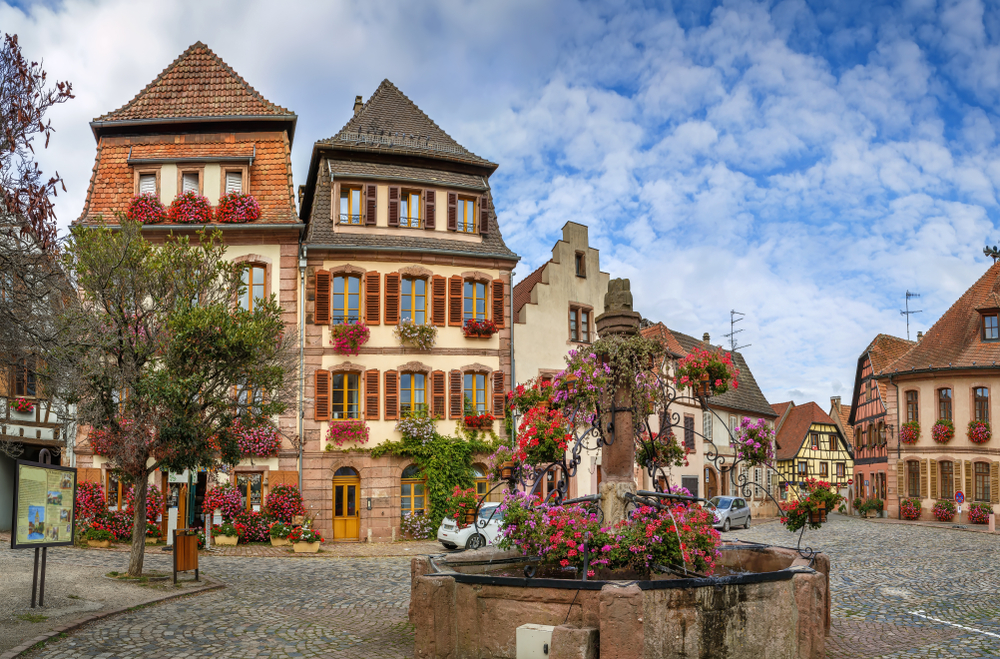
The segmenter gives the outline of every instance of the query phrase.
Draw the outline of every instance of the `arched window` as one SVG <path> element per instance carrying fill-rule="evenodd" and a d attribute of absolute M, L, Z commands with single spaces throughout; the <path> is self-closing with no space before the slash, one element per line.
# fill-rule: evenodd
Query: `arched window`
<path fill-rule="evenodd" d="M 415 465 L 410 465 L 403 471 L 401 479 L 401 511 L 404 515 L 409 512 L 424 512 L 426 507 L 425 502 L 426 499 L 425 494 L 426 478 L 422 471 Z"/>
<path fill-rule="evenodd" d="M 402 416 L 408 416 L 414 412 L 427 409 L 426 401 L 427 377 L 424 373 L 409 373 L 405 372 L 400 374 L 400 411 Z"/>
<path fill-rule="evenodd" d="M 400 308 L 401 320 L 410 319 L 415 325 L 424 325 L 427 321 L 427 280 L 423 278 L 403 277 L 401 284 Z"/>
<path fill-rule="evenodd" d="M 239 303 L 240 308 L 250 311 L 254 310 L 255 302 L 267 299 L 266 286 L 266 266 L 259 264 L 248 264 L 243 272 L 242 282 L 245 287 L 241 292 Z"/>
<path fill-rule="evenodd" d="M 358 472 L 354 469 L 350 467 L 342 467 L 335 471 L 334 477 L 358 477 Z"/>
<path fill-rule="evenodd" d="M 974 406 L 975 420 L 980 421 L 989 421 L 989 390 L 985 387 L 978 387 L 974 389 Z"/>

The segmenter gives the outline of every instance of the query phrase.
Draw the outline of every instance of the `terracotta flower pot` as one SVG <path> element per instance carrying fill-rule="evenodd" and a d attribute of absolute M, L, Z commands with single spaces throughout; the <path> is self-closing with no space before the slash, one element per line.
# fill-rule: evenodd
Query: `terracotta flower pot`
<path fill-rule="evenodd" d="M 109 540 L 87 540 L 88 547 L 99 548 L 109 548 L 111 544 Z"/>
<path fill-rule="evenodd" d="M 272 546 L 288 546 L 292 544 L 287 538 L 283 538 L 271 536 L 270 541 Z"/>
<path fill-rule="evenodd" d="M 476 520 L 476 510 L 465 511 L 465 524 L 474 524 Z"/>
<path fill-rule="evenodd" d="M 295 553 L 316 553 L 319 551 L 321 542 L 297 542 L 291 544 Z"/>
<path fill-rule="evenodd" d="M 221 546 L 236 546 L 238 543 L 238 536 L 230 536 L 220 535 L 218 536 L 213 536 L 213 540 L 214 544 Z"/>
<path fill-rule="evenodd" d="M 500 470 L 501 480 L 510 480 L 513 476 L 514 469 L 514 465 L 513 461 L 506 461 L 501 464 Z"/>

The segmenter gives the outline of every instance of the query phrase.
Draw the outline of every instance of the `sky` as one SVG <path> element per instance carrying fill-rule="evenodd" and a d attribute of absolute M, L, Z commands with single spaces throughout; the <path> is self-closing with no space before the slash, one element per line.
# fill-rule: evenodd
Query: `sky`
<path fill-rule="evenodd" d="M 850 401 L 857 358 L 878 332 L 905 337 L 904 294 L 912 291 L 910 333 L 925 331 L 990 265 L 982 246 L 999 244 L 1000 7 L 975 0 L 714 2 L 589 2 L 517 0 L 475 2 L 464 0 L 330 2 L 48 0 L 0 5 L 0 30 L 18 35 L 27 58 L 42 59 L 51 80 L 71 80 L 77 98 L 49 113 L 57 133 L 38 159 L 46 173 L 57 169 L 68 189 L 55 200 L 63 229 L 81 213 L 96 151 L 88 121 L 126 103 L 193 42 L 203 41 L 269 100 L 298 113 L 292 165 L 296 187 L 304 182 L 313 142 L 336 134 L 351 116 L 355 94 L 368 98 L 386 77 L 462 145 L 500 165 L 491 182 L 503 237 L 520 258 L 515 281 L 544 263 L 567 220 L 588 225 L 591 245 L 600 249 L 602 271 L 630 279 L 636 310 L 649 319 L 728 347 L 731 309 L 745 314 L 738 339 L 755 378 L 770 402 L 815 400 L 828 410 L 831 395 Z"/>

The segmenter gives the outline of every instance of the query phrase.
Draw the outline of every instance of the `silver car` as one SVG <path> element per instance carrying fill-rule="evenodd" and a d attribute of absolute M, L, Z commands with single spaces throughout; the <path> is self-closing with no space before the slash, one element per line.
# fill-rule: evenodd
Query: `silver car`
<path fill-rule="evenodd" d="M 743 529 L 749 529 L 751 520 L 751 514 L 749 506 L 742 497 L 718 496 L 712 498 L 705 507 L 714 514 L 714 528 L 720 529 L 724 532 L 728 532 L 731 528 L 742 525 Z"/>

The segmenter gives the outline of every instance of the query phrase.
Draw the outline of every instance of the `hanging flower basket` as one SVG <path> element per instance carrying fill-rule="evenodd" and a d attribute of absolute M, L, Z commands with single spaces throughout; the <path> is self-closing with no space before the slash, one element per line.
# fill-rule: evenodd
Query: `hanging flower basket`
<path fill-rule="evenodd" d="M 940 419 L 932 428 L 932 437 L 936 443 L 945 444 L 954 438 L 955 430 L 954 425 L 952 421 L 947 419 Z"/>
<path fill-rule="evenodd" d="M 463 334 L 468 338 L 491 338 L 498 330 L 494 321 L 486 319 L 480 320 L 466 319 L 463 328 Z"/>
<path fill-rule="evenodd" d="M 523 463 L 537 465 L 557 461 L 562 457 L 567 449 L 570 436 L 568 425 L 560 410 L 534 407 L 529 409 L 518 428 L 517 437 L 517 448 L 514 459 Z"/>
<path fill-rule="evenodd" d="M 820 502 L 815 509 L 810 510 L 809 519 L 811 524 L 820 524 L 826 522 L 826 511 L 824 502 Z"/>
<path fill-rule="evenodd" d="M 133 197 L 126 213 L 126 218 L 131 221 L 146 224 L 154 224 L 162 222 L 167 218 L 167 211 L 163 204 L 155 193 L 143 193 L 143 194 Z"/>
<path fill-rule="evenodd" d="M 975 443 L 980 444 L 988 442 L 991 438 L 991 428 L 988 421 L 974 421 L 969 422 L 968 429 L 968 438 Z"/>
<path fill-rule="evenodd" d="M 912 421 L 902 424 L 900 429 L 899 436 L 901 442 L 905 444 L 914 444 L 919 440 L 920 434 L 920 426 L 918 421 Z"/>
<path fill-rule="evenodd" d="M 903 499 L 900 504 L 900 513 L 903 518 L 907 520 L 916 520 L 920 518 L 921 514 L 922 504 L 920 498 L 916 497 Z"/>
<path fill-rule="evenodd" d="M 10 408 L 17 412 L 24 413 L 29 413 L 34 411 L 34 404 L 30 401 L 24 398 L 17 398 L 12 402 L 10 404 Z"/>
<path fill-rule="evenodd" d="M 748 466 L 758 466 L 772 463 L 774 457 L 773 448 L 775 437 L 773 429 L 763 419 L 753 422 L 745 416 L 741 421 L 734 438 L 733 443 L 736 453 L 737 460 L 743 460 Z"/>
<path fill-rule="evenodd" d="M 167 212 L 167 217 L 170 222 L 182 224 L 207 224 L 212 222 L 213 216 L 211 205 L 207 198 L 194 192 L 189 191 L 178 195 L 171 204 Z"/>
<path fill-rule="evenodd" d="M 419 325 L 415 323 L 410 319 L 403 319 L 396 327 L 393 331 L 395 337 L 404 345 L 420 350 L 429 350 L 435 345 L 437 328 L 432 325 Z"/>
<path fill-rule="evenodd" d="M 457 484 L 448 499 L 444 507 L 444 516 L 454 520 L 460 529 L 475 523 L 476 513 L 476 509 L 478 505 L 478 498 L 476 494 L 475 488 L 462 489 Z"/>
<path fill-rule="evenodd" d="M 216 211 L 216 220 L 221 223 L 243 223 L 256 221 L 260 216 L 260 207 L 255 197 L 249 194 L 232 192 L 220 198 Z"/>
<path fill-rule="evenodd" d="M 725 393 L 731 387 L 735 389 L 738 387 L 737 378 L 740 371 L 733 365 L 731 353 L 714 350 L 707 350 L 694 347 L 690 353 L 679 361 L 674 375 L 675 383 L 679 388 L 690 387 L 696 390 L 698 395 L 717 395 Z"/>
<path fill-rule="evenodd" d="M 646 468 L 653 466 L 667 468 L 672 467 L 687 466 L 687 450 L 678 442 L 675 434 L 671 430 L 666 433 L 659 433 L 651 437 L 645 430 L 637 440 L 635 452 L 635 459 L 637 464 Z"/>
<path fill-rule="evenodd" d="M 369 438 L 369 430 L 364 420 L 360 419 L 347 419 L 343 420 L 331 420 L 327 435 L 327 439 L 328 443 L 326 449 L 328 451 L 334 450 L 335 447 L 339 448 L 346 444 L 354 444 L 359 445 L 367 443 Z"/>
<path fill-rule="evenodd" d="M 357 321 L 334 325 L 330 327 L 331 340 L 334 352 L 338 354 L 355 356 L 359 354 L 360 347 L 367 343 L 370 337 L 370 330 L 363 322 Z"/>

